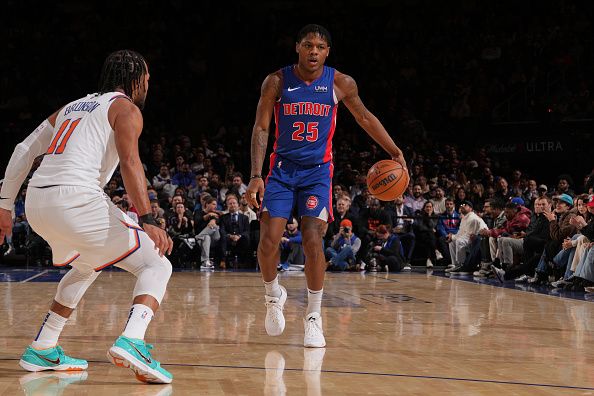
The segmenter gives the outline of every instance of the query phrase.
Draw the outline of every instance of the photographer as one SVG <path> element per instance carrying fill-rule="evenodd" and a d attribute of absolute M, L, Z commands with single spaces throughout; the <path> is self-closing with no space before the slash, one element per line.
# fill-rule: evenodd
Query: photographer
<path fill-rule="evenodd" d="M 349 219 L 345 219 L 340 222 L 339 232 L 334 236 L 330 247 L 326 248 L 326 257 L 331 257 L 327 263 L 327 269 L 343 271 L 351 268 L 354 264 L 356 255 L 361 246 L 361 240 L 353 232 L 353 227 L 352 223 Z"/>
<path fill-rule="evenodd" d="M 387 267 L 388 271 L 398 272 L 403 271 L 405 264 L 402 254 L 402 249 L 399 238 L 395 235 L 389 232 L 389 226 L 383 225 L 383 224 L 377 227 L 374 240 L 371 243 L 367 259 L 370 265 L 369 271 L 376 272 L 378 265 L 380 269 Z"/>

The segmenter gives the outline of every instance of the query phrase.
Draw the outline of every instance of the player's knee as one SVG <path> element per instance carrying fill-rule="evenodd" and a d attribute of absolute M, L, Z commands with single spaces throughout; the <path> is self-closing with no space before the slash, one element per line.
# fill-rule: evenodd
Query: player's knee
<path fill-rule="evenodd" d="M 274 241 L 272 238 L 263 236 L 260 240 L 258 247 L 258 254 L 270 255 L 274 253 L 278 249 L 278 245 L 280 241 Z"/>
<path fill-rule="evenodd" d="M 172 273 L 172 265 L 166 257 L 159 257 L 159 260 L 154 260 L 147 263 L 144 267 L 137 275 L 137 282 L 134 291 L 134 297 L 141 295 L 150 295 L 154 297 L 160 305 L 165 293 L 167 285 Z"/>
<path fill-rule="evenodd" d="M 151 267 L 151 270 L 166 284 L 169 280 L 172 274 L 172 266 L 170 261 L 164 256 L 159 258 L 161 259 L 159 261 L 155 261 Z"/>
<path fill-rule="evenodd" d="M 309 249 L 320 250 L 322 249 L 322 236 L 316 233 L 311 233 L 307 234 L 303 234 L 302 237 L 303 245 L 305 252 Z"/>
<path fill-rule="evenodd" d="M 88 288 L 94 281 L 99 276 L 100 272 L 91 271 L 81 271 L 75 267 L 70 270 L 62 279 L 58 285 L 57 291 L 54 298 L 56 302 L 66 307 L 74 309 L 78 304 L 80 300 Z"/>

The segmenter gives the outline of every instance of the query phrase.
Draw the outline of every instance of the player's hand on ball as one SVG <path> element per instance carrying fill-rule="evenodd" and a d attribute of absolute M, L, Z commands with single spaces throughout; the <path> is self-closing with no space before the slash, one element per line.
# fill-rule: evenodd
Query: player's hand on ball
<path fill-rule="evenodd" d="M 408 169 L 407 165 L 402 152 L 399 153 L 391 156 L 393 161 L 400 163 L 403 167 L 403 168 Z"/>
<path fill-rule="evenodd" d="M 249 205 L 254 208 L 259 209 L 260 207 L 260 203 L 262 199 L 264 192 L 264 182 L 262 178 L 254 178 L 251 179 L 247 188 L 246 195 L 246 199 Z M 257 199 L 259 194 L 259 200 Z"/>

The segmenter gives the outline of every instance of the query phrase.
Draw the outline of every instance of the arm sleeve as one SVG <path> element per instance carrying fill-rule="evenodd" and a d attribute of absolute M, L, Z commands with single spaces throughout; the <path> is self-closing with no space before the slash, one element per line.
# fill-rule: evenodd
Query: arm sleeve
<path fill-rule="evenodd" d="M 5 176 L 0 193 L 0 209 L 13 210 L 14 203 L 22 184 L 30 170 L 35 158 L 45 153 L 54 133 L 54 129 L 48 120 L 44 120 L 26 139 L 17 145 L 11 157 L 6 169 Z"/>

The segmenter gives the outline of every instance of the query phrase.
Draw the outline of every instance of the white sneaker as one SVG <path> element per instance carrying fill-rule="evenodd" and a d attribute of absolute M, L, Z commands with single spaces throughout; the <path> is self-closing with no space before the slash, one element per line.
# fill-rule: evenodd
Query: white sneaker
<path fill-rule="evenodd" d="M 319 313 L 313 312 L 304 317 L 304 327 L 305 331 L 304 340 L 304 347 L 323 348 L 326 344 L 325 339 L 323 334 L 322 323 L 322 319 Z"/>
<path fill-rule="evenodd" d="M 410 265 L 411 264 L 405 264 L 405 265 L 402 269 L 403 272 L 408 272 L 412 271 L 412 269 Z"/>
<path fill-rule="evenodd" d="M 364 272 L 366 270 L 367 264 L 363 261 L 361 261 L 360 264 L 359 270 Z"/>
<path fill-rule="evenodd" d="M 429 268 L 433 268 L 433 264 L 430 258 L 428 258 L 426 262 L 426 267 Z"/>
<path fill-rule="evenodd" d="M 517 283 L 527 283 L 530 278 L 528 275 L 522 274 L 524 275 L 522 275 L 514 280 L 516 284 Z"/>
<path fill-rule="evenodd" d="M 285 326 L 285 319 L 283 313 L 283 308 L 287 298 L 287 294 L 286 290 L 283 286 L 279 286 L 281 290 L 281 296 L 279 297 L 265 296 L 265 304 L 267 311 L 265 321 L 265 328 L 268 335 L 273 336 L 278 336 L 283 333 Z"/>
<path fill-rule="evenodd" d="M 444 259 L 443 258 L 443 257 L 442 253 L 438 250 L 436 248 L 435 252 L 437 261 L 438 260 Z"/>
<path fill-rule="evenodd" d="M 497 266 L 491 265 L 491 269 L 493 273 L 496 277 L 501 283 L 504 283 L 505 279 L 504 280 L 505 273 L 506 272 L 502 269 L 495 267 Z"/>
<path fill-rule="evenodd" d="M 448 273 L 457 268 L 457 266 L 453 264 L 449 264 L 445 270 L 446 273 Z"/>
<path fill-rule="evenodd" d="M 207 260 L 203 262 L 202 261 L 200 268 L 203 269 L 214 269 L 214 265 L 211 260 Z"/>
<path fill-rule="evenodd" d="M 552 287 L 557 288 L 561 287 L 569 283 L 562 277 L 557 281 L 551 283 L 551 285 Z"/>
<path fill-rule="evenodd" d="M 7 256 L 11 254 L 14 250 L 14 249 L 12 245 L 7 245 L 9 246 L 7 250 L 4 254 L 4 256 Z"/>

